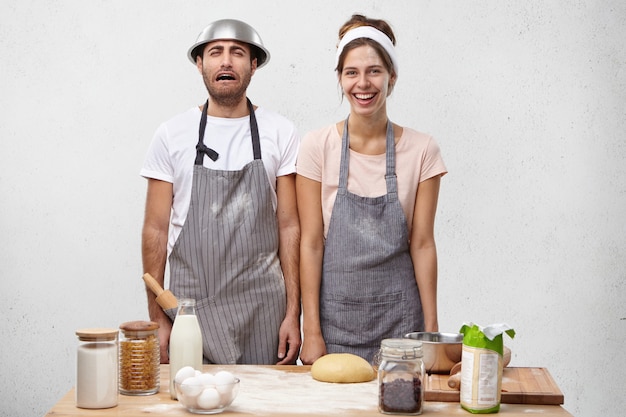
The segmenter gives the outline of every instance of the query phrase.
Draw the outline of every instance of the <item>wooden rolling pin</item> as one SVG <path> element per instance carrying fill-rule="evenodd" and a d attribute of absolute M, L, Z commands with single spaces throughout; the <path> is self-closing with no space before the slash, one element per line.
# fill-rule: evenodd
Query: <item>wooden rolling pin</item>
<path fill-rule="evenodd" d="M 143 279 L 146 285 L 156 296 L 156 301 L 164 310 L 178 307 L 178 303 L 176 297 L 168 290 L 164 290 L 161 286 L 148 272 L 143 275 Z"/>
<path fill-rule="evenodd" d="M 461 381 L 461 366 L 462 362 L 458 362 L 452 367 L 450 372 L 450 376 L 448 380 L 448 387 L 453 388 L 460 389 Z M 508 366 L 511 360 L 511 351 L 508 347 L 504 346 L 503 353 L 503 368 Z"/>

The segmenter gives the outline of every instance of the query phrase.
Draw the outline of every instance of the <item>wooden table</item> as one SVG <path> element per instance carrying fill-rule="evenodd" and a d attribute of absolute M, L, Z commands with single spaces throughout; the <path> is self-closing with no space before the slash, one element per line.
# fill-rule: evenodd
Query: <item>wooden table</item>
<path fill-rule="evenodd" d="M 230 407 L 220 415 L 231 417 L 240 416 L 288 416 L 317 417 L 335 415 L 345 417 L 382 417 L 377 408 L 378 396 L 377 381 L 357 384 L 333 384 L 316 381 L 310 375 L 310 366 L 205 365 L 203 371 L 214 373 L 222 369 L 230 371 L 241 380 L 239 394 Z M 88 416 L 101 417 L 121 415 L 131 417 L 144 417 L 148 414 L 173 416 L 182 415 L 191 416 L 178 401 L 169 399 L 169 365 L 161 365 L 161 388 L 158 394 L 147 396 L 133 396 L 119 395 L 118 406 L 110 409 L 89 410 L 77 408 L 75 404 L 75 392 L 72 388 L 61 400 L 50 409 L 46 416 Z M 530 414 L 548 417 L 559 417 L 572 416 L 560 405 L 503 404 L 499 414 L 514 417 L 526 417 Z M 471 416 L 472 414 L 462 409 L 458 402 L 438 402 L 426 401 L 423 410 L 424 415 L 457 416 Z"/>

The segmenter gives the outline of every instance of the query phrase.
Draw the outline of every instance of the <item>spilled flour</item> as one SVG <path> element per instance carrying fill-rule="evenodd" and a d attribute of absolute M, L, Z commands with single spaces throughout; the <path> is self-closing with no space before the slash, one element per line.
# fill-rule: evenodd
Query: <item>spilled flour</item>
<path fill-rule="evenodd" d="M 377 380 L 365 383 L 343 384 L 318 382 L 312 378 L 310 372 L 294 373 L 259 367 L 254 367 L 254 372 L 249 374 L 246 370 L 235 375 L 241 379 L 239 393 L 229 409 L 233 411 L 258 415 L 296 414 L 313 412 L 322 415 L 340 415 L 345 412 L 357 410 L 364 410 L 377 411 L 378 395 Z"/>

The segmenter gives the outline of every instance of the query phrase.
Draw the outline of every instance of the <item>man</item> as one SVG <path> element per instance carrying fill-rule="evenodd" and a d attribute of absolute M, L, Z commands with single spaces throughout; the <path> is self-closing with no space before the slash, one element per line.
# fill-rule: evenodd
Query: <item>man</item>
<path fill-rule="evenodd" d="M 156 131 L 141 172 L 148 180 L 145 217 L 142 234 L 142 255 L 144 272 L 149 273 L 163 286 L 166 260 L 170 267 L 170 290 L 179 298 L 194 298 L 202 332 L 204 357 L 210 363 L 295 364 L 300 347 L 299 230 L 295 193 L 295 164 L 299 140 L 293 123 L 273 112 L 252 105 L 245 95 L 255 70 L 267 64 L 270 56 L 256 31 L 244 22 L 229 19 L 213 22 L 201 32 L 187 54 L 202 76 L 209 95 L 207 102 L 165 122 Z M 158 306 L 152 293 L 148 291 L 149 318 L 158 323 L 162 363 L 168 363 L 168 345 L 175 309 L 164 311 Z"/>

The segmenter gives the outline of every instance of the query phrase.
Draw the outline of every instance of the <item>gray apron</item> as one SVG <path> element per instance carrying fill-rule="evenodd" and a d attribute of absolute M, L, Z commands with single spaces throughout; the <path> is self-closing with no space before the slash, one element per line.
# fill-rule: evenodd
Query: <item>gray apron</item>
<path fill-rule="evenodd" d="M 271 198 L 272 191 L 261 156 L 259 135 L 253 105 L 248 101 L 254 160 L 238 171 L 214 170 L 203 167 L 204 155 L 216 160 L 219 155 L 203 143 L 207 116 L 208 100 L 203 109 L 193 175 L 192 193 L 189 210 L 185 223 L 170 255 L 170 289 L 178 297 L 196 298 L 197 315 L 203 335 L 204 362 L 224 364 L 275 364 L 278 359 L 279 328 L 286 312 L 286 292 L 278 255 L 278 235 L 277 220 Z M 171 319 L 175 319 L 176 309 L 166 311 Z"/>
<path fill-rule="evenodd" d="M 383 338 L 399 337 L 408 332 L 424 330 L 423 313 L 409 249 L 408 229 L 406 219 L 398 197 L 395 170 L 395 146 L 392 123 L 388 121 L 386 139 L 386 195 L 372 198 L 355 195 L 347 190 L 349 158 L 348 120 L 346 120 L 343 133 L 338 191 L 332 212 L 324 251 L 320 303 L 320 316 L 322 332 L 328 353 L 348 352 L 358 355 L 372 362 Z"/>

